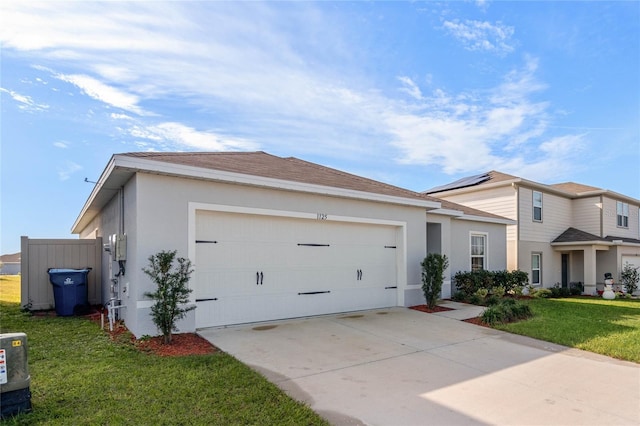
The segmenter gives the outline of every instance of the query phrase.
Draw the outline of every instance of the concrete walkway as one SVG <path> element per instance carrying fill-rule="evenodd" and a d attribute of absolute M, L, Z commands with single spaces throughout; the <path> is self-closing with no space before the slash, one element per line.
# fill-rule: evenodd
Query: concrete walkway
<path fill-rule="evenodd" d="M 335 425 L 445 425 L 466 424 L 531 425 L 640 425 L 640 365 L 469 324 L 450 317 L 471 315 L 472 311 L 429 314 L 403 308 L 387 309 L 234 327 L 200 330 L 200 334 L 218 347 L 259 371 L 293 397 L 304 402 Z"/>

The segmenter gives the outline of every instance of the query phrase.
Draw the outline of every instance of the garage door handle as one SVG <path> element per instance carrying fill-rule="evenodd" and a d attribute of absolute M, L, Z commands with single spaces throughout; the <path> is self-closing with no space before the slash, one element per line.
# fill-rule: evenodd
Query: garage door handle
<path fill-rule="evenodd" d="M 362 280 L 363 275 L 363 271 L 360 269 L 358 269 L 357 272 L 357 280 Z"/>
<path fill-rule="evenodd" d="M 260 271 L 256 273 L 256 285 L 261 285 L 263 284 L 263 280 L 264 276 L 263 272 Z"/>

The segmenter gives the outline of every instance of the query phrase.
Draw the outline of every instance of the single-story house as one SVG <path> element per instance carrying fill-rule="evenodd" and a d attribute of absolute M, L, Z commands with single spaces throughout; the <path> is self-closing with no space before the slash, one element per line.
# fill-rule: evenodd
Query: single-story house
<path fill-rule="evenodd" d="M 0 256 L 0 275 L 19 275 L 21 272 L 21 253 L 15 253 L 13 254 L 8 254 Z"/>
<path fill-rule="evenodd" d="M 192 260 L 194 271 L 190 283 L 192 301 L 198 307 L 177 325 L 181 332 L 189 332 L 202 328 L 395 306 L 408 306 L 424 303 L 421 287 L 420 263 L 429 251 L 444 253 L 452 259 L 442 296 L 451 295 L 450 276 L 458 270 L 470 270 L 472 244 L 477 248 L 480 236 L 486 269 L 506 269 L 506 226 L 514 221 L 428 197 L 422 194 L 295 158 L 282 158 L 262 152 L 223 153 L 146 153 L 116 154 L 111 158 L 76 220 L 71 231 L 83 238 L 102 237 L 106 243 L 103 262 L 103 298 L 106 303 L 113 299 L 128 328 L 137 336 L 158 334 L 149 314 L 153 301 L 144 295 L 155 287 L 142 269 L 148 265 L 148 257 L 163 250 L 178 250 L 178 255 Z"/>

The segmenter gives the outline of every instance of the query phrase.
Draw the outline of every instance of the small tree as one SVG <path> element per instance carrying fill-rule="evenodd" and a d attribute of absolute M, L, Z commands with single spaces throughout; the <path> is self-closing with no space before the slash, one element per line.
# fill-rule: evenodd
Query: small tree
<path fill-rule="evenodd" d="M 434 253 L 430 253 L 421 263 L 422 269 L 422 288 L 426 301 L 427 307 L 433 310 L 440 295 L 444 279 L 443 274 L 448 266 L 448 260 L 446 256 Z"/>
<path fill-rule="evenodd" d="M 640 274 L 638 270 L 640 268 L 626 264 L 623 269 L 621 275 L 621 282 L 626 288 L 627 293 L 631 295 L 637 290 L 640 279 Z"/>
<path fill-rule="evenodd" d="M 165 344 L 172 343 L 172 331 L 177 331 L 176 322 L 184 317 L 188 311 L 195 309 L 195 306 L 183 307 L 189 301 L 189 295 L 192 291 L 187 285 L 192 271 L 190 260 L 180 257 L 176 259 L 176 251 L 162 251 L 149 257 L 149 267 L 142 269 L 157 286 L 156 291 L 152 292 L 146 292 L 145 296 L 152 298 L 155 302 L 151 309 L 151 314 L 153 321 L 163 335 Z M 175 259 L 178 263 L 177 267 L 173 267 Z"/>

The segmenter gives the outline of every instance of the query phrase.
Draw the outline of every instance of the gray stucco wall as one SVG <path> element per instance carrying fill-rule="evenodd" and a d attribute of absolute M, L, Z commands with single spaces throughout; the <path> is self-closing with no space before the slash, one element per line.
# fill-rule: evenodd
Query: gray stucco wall
<path fill-rule="evenodd" d="M 424 208 L 314 194 L 174 177 L 139 173 L 125 186 L 125 232 L 127 236 L 127 269 L 123 284 L 129 289 L 122 299 L 127 308 L 123 315 L 129 328 L 136 336 L 158 334 L 149 316 L 149 302 L 143 293 L 153 290 L 153 284 L 142 270 L 149 256 L 162 250 L 178 250 L 178 256 L 189 257 L 189 203 L 199 203 L 313 213 L 406 222 L 406 269 L 405 273 L 407 285 L 400 289 L 402 305 L 421 303 L 420 276 L 420 264 L 426 253 L 425 241 L 426 227 Z M 103 234 L 118 231 L 109 217 L 113 217 L 111 212 L 118 207 L 115 199 L 103 211 L 100 227 Z M 181 331 L 188 332 L 195 330 L 195 317 L 192 313 L 178 325 Z"/>

